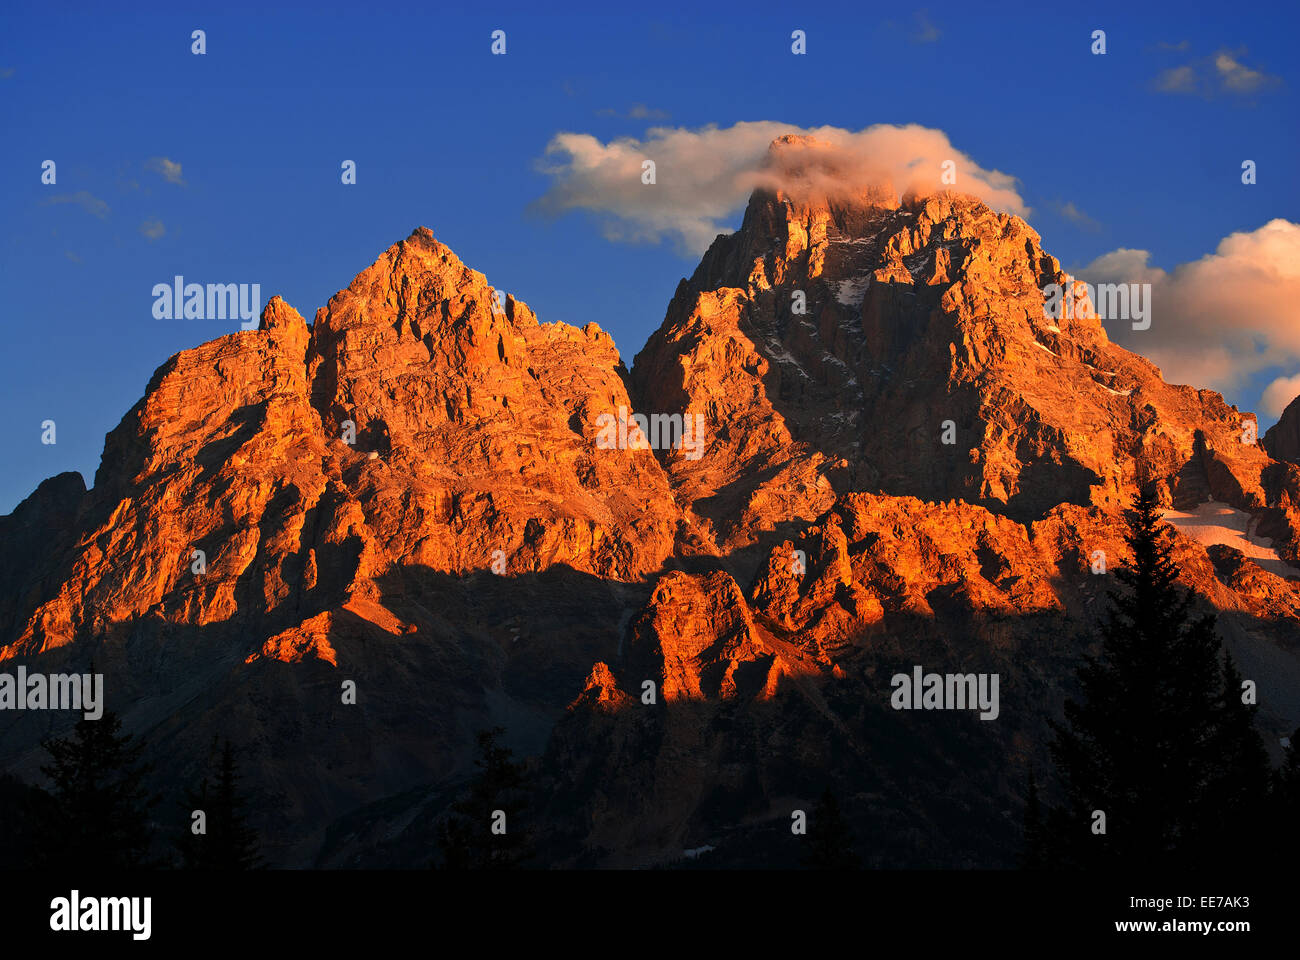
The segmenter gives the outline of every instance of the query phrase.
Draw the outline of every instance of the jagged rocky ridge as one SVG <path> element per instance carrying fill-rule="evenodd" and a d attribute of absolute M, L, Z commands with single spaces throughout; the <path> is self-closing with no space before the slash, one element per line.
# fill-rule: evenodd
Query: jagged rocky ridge
<path fill-rule="evenodd" d="M 1123 557 L 1117 514 L 1140 481 L 1155 480 L 1180 509 L 1211 498 L 1251 514 L 1285 561 L 1300 566 L 1300 468 L 1285 441 L 1242 443 L 1244 415 L 1213 392 L 1166 384 L 1152 364 L 1110 342 L 1096 318 L 1044 319 L 1041 286 L 1068 279 L 1028 224 L 959 194 L 902 197 L 883 186 L 833 198 L 756 191 L 737 233 L 717 238 L 628 372 L 600 328 L 541 323 L 515 298 L 498 308 L 489 284 L 423 228 L 391 248 L 307 322 L 279 297 L 267 303 L 259 330 L 234 333 L 171 358 L 109 438 L 91 491 L 73 474 L 50 479 L 0 524 L 0 660 L 52 671 L 94 664 L 108 675 L 109 705 L 152 742 L 161 780 L 184 781 L 216 732 L 246 746 L 272 861 L 287 865 L 424 864 L 434 823 L 468 772 L 473 731 L 501 722 L 540 780 L 531 826 L 548 865 L 650 865 L 707 845 L 718 865 L 791 862 L 788 816 L 833 783 L 878 865 L 1009 865 L 1026 762 L 1043 756 L 1047 718 L 1057 714 L 1108 583 L 1089 569 L 1093 551 Z M 1233 550 L 1178 537 L 1184 580 L 1220 617 L 1222 635 L 1260 691 L 1268 731 L 1282 735 L 1300 722 L 1300 589 Z M 888 676 L 912 667 L 1002 674 L 1000 719 L 890 711 Z M 602 447 L 599 418 L 619 410 L 704 415 L 704 454 Z M 34 778 L 40 737 L 71 722 L 54 714 L 0 715 L 0 760 Z M 357 682 L 358 704 L 340 704 L 342 680 Z M 644 681 L 656 683 L 658 704 L 642 704 Z M 206 573 L 192 573 L 192 550 L 205 552 Z"/>

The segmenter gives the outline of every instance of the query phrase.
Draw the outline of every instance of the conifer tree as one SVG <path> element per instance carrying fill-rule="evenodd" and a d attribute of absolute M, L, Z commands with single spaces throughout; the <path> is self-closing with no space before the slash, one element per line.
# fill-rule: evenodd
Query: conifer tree
<path fill-rule="evenodd" d="M 1027 870 L 1044 868 L 1046 864 L 1046 854 L 1044 849 L 1043 828 L 1043 813 L 1032 763 L 1028 771 L 1026 801 L 1023 817 L 1024 849 L 1022 856 L 1022 867 Z"/>
<path fill-rule="evenodd" d="M 855 850 L 856 840 L 849 825 L 839 810 L 838 803 L 828 786 L 815 806 L 809 819 L 807 840 L 810 847 L 803 861 L 805 868 L 821 870 L 851 870 L 860 868 L 860 860 Z"/>
<path fill-rule="evenodd" d="M 191 826 L 182 835 L 178 843 L 184 866 L 191 869 L 232 871 L 258 869 L 264 865 L 258 846 L 257 834 L 248 824 L 245 809 L 248 803 L 239 788 L 241 777 L 237 769 L 234 748 L 229 740 L 225 740 L 221 748 L 214 780 L 204 776 L 197 790 L 186 791 L 189 809 L 203 811 L 205 832 L 196 835 Z M 217 754 L 215 739 L 212 753 Z"/>
<path fill-rule="evenodd" d="M 152 826 L 149 813 L 160 797 L 147 794 L 143 782 L 152 767 L 139 761 L 145 745 L 128 734 L 120 734 L 121 718 L 107 710 L 99 720 L 79 719 L 70 737 L 42 742 L 52 761 L 40 768 L 52 785 L 34 812 L 36 834 L 34 859 L 39 866 L 57 868 L 129 869 L 149 866 Z"/>
<path fill-rule="evenodd" d="M 7 773 L 0 773 L 0 827 L 4 832 L 4 838 L 0 845 L 0 870 L 14 870 L 26 867 L 33 863 L 36 855 L 37 829 L 38 823 L 34 818 L 40 804 L 49 799 L 45 792 L 18 779 Z"/>
<path fill-rule="evenodd" d="M 1281 767 L 1273 775 L 1270 796 L 1270 814 L 1267 819 L 1271 834 L 1271 860 L 1275 866 L 1292 870 L 1300 853 L 1300 727 L 1290 736 Z"/>
<path fill-rule="evenodd" d="M 506 731 L 498 727 L 478 733 L 479 755 L 474 762 L 479 771 L 471 781 L 465 794 L 451 808 L 451 813 L 439 827 L 438 840 L 446 869 L 497 870 L 519 868 L 533 856 L 531 838 L 525 828 L 523 815 L 529 782 L 524 765 L 514 761 L 512 751 L 496 742 Z"/>
<path fill-rule="evenodd" d="M 1222 665 L 1222 685 L 1217 706 L 1217 725 L 1206 797 L 1207 814 L 1199 844 L 1205 855 L 1204 866 L 1238 867 L 1259 858 L 1268 839 L 1266 826 L 1269 814 L 1270 764 L 1264 744 L 1254 725 L 1255 704 L 1246 702 L 1242 677 L 1230 654 L 1225 654 Z"/>
<path fill-rule="evenodd" d="M 1078 675 L 1082 698 L 1065 703 L 1065 724 L 1055 724 L 1051 747 L 1065 803 L 1051 811 L 1044 839 L 1049 858 L 1057 865 L 1148 867 L 1204 864 L 1218 853 L 1207 839 L 1213 827 L 1238 814 L 1215 804 L 1234 803 L 1256 791 L 1251 774 L 1225 766 L 1222 750 L 1246 751 L 1254 732 L 1240 706 L 1240 683 L 1230 662 L 1221 671 L 1214 617 L 1194 615 L 1190 593 L 1176 585 L 1177 570 L 1155 491 L 1148 485 L 1125 514 L 1132 559 L 1114 572 L 1123 589 L 1111 593 L 1111 609 L 1102 626 L 1100 654 L 1086 657 Z M 1105 833 L 1097 832 L 1098 810 L 1104 815 Z"/>

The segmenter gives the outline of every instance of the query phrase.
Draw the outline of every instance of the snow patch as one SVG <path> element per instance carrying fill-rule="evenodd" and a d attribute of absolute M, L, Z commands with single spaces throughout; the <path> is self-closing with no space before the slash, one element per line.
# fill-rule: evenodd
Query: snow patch
<path fill-rule="evenodd" d="M 865 298 L 865 294 L 870 282 L 870 276 L 861 277 L 838 281 L 836 299 L 842 306 L 860 307 Z"/>
<path fill-rule="evenodd" d="M 811 380 L 813 379 L 802 366 L 797 359 L 775 341 L 768 338 L 767 345 L 767 349 L 773 360 L 781 364 L 792 364 L 799 373 L 806 379 Z"/>
<path fill-rule="evenodd" d="M 1246 533 L 1251 517 L 1248 513 L 1233 508 L 1225 503 L 1211 500 L 1199 505 L 1191 512 L 1169 510 L 1164 515 L 1164 519 L 1185 535 L 1206 546 L 1221 544 L 1237 549 L 1263 569 L 1284 578 L 1300 578 L 1300 570 L 1286 563 L 1273 547 L 1273 540 Z"/>
<path fill-rule="evenodd" d="M 929 251 L 923 251 L 920 253 L 904 258 L 904 263 L 914 281 L 920 275 L 924 273 L 933 260 L 933 253 Z"/>

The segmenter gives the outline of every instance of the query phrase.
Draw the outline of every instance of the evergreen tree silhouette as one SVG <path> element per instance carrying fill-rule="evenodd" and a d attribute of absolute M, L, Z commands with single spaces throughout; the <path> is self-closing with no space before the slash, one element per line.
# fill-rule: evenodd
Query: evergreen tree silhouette
<path fill-rule="evenodd" d="M 1206 864 L 1217 859 L 1221 844 L 1209 840 L 1214 830 L 1228 824 L 1240 827 L 1244 797 L 1259 797 L 1252 742 L 1259 740 L 1240 702 L 1240 681 L 1230 660 L 1221 670 L 1213 615 L 1194 616 L 1191 593 L 1176 585 L 1177 570 L 1154 488 L 1146 486 L 1126 513 L 1126 539 L 1134 558 L 1114 572 L 1123 589 L 1111 592 L 1111 609 L 1102 625 L 1100 655 L 1088 655 L 1078 673 L 1082 699 L 1065 703 L 1065 724 L 1052 723 L 1054 738 L 1050 746 L 1065 802 L 1046 817 L 1045 851 L 1052 864 L 1077 867 L 1168 867 Z M 1106 834 L 1093 834 L 1094 810 L 1105 813 Z M 1241 751 L 1241 763 L 1223 751 Z"/>
<path fill-rule="evenodd" d="M 34 808 L 35 837 L 34 865 L 57 868 L 129 869 L 156 865 L 147 858 L 153 835 L 149 812 L 160 796 L 147 794 L 142 781 L 152 768 L 139 760 L 145 746 L 130 735 L 119 735 L 121 720 L 115 713 L 106 710 L 99 720 L 80 719 L 70 737 L 41 742 L 52 761 L 40 768 L 52 784 Z"/>
<path fill-rule="evenodd" d="M 1025 848 L 1022 857 L 1022 867 L 1027 870 L 1042 869 L 1047 865 L 1047 855 L 1044 847 L 1043 826 L 1043 813 L 1032 763 L 1028 770 L 1026 798 L 1023 822 Z"/>
<path fill-rule="evenodd" d="M 205 834 L 193 834 L 192 823 L 182 834 L 177 844 L 181 854 L 183 866 L 190 869 L 232 871 L 259 869 L 264 865 L 258 846 L 257 834 L 248 824 L 245 809 L 248 802 L 239 789 L 240 776 L 235 761 L 235 750 L 227 738 L 221 747 L 214 781 L 205 776 L 197 790 L 187 791 L 187 800 L 190 811 L 201 810 L 205 813 Z M 212 753 L 217 754 L 215 738 Z"/>
<path fill-rule="evenodd" d="M 809 849 L 803 860 L 803 864 L 807 869 L 824 870 L 851 870 L 860 868 L 860 861 L 855 851 L 856 840 L 848 823 L 841 814 L 836 800 L 828 786 L 815 806 L 809 819 L 808 838 Z"/>
<path fill-rule="evenodd" d="M 1206 802 L 1207 814 L 1199 844 L 1205 852 L 1205 864 L 1223 867 L 1237 866 L 1259 856 L 1265 843 L 1269 811 L 1271 770 L 1267 752 L 1254 724 L 1255 705 L 1243 701 L 1243 681 L 1230 654 L 1225 654 L 1222 666 L 1222 687 L 1217 706 L 1217 724 Z"/>
<path fill-rule="evenodd" d="M 31 865 L 35 860 L 37 823 L 34 816 L 42 800 L 48 800 L 48 795 L 39 789 L 23 782 L 6 772 L 0 775 L 0 827 L 4 832 L 4 840 L 0 845 L 0 870 L 15 870 Z"/>
<path fill-rule="evenodd" d="M 1300 856 L 1300 727 L 1290 737 L 1281 767 L 1274 773 L 1270 799 L 1271 812 L 1268 820 L 1273 834 L 1270 838 L 1273 862 L 1278 866 L 1291 870 Z"/>
<path fill-rule="evenodd" d="M 530 836 L 523 828 L 522 814 L 529 784 L 524 765 L 514 761 L 512 751 L 496 742 L 506 731 L 498 727 L 477 733 L 479 754 L 474 763 L 479 769 L 462 798 L 452 805 L 450 814 L 439 827 L 438 843 L 444 858 L 443 868 L 453 870 L 501 870 L 518 868 L 531 859 L 534 853 Z M 499 821 L 498 811 L 504 814 L 505 833 L 492 832 Z"/>

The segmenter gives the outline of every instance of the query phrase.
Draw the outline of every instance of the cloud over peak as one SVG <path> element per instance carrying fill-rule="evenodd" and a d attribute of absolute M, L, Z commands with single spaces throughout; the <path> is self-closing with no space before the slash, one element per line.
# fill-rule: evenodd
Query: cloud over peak
<path fill-rule="evenodd" d="M 829 196 L 857 194 L 882 185 L 903 192 L 926 193 L 949 189 L 979 197 L 995 209 L 1023 215 L 1029 212 L 1011 176 L 984 168 L 952 145 L 944 131 L 913 125 L 875 125 L 856 132 L 829 126 L 806 128 L 771 120 L 695 129 L 663 126 L 650 128 L 642 138 L 626 137 L 603 142 L 590 134 L 561 132 L 552 138 L 538 167 L 552 182 L 535 207 L 550 216 L 581 209 L 599 218 L 606 238 L 628 242 L 657 242 L 668 237 L 689 255 L 701 254 L 719 233 L 731 232 L 732 219 L 755 189 L 764 188 L 799 194 L 811 191 Z M 655 163 L 655 183 L 643 183 L 643 162 Z M 947 184 L 941 179 L 948 161 L 956 182 Z"/>

